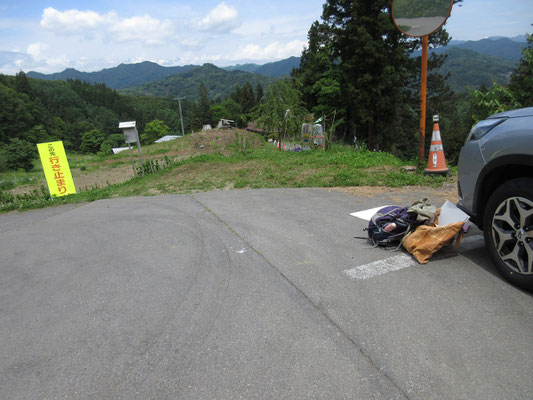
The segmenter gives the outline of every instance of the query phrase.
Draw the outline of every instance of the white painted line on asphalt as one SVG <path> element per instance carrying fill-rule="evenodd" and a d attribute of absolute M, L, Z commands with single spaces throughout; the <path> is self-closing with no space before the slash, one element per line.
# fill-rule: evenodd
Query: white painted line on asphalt
<path fill-rule="evenodd" d="M 394 256 L 349 269 L 344 271 L 346 275 L 353 279 L 363 280 L 395 271 L 416 265 L 417 263 L 414 258 L 406 254 L 401 254 Z"/>

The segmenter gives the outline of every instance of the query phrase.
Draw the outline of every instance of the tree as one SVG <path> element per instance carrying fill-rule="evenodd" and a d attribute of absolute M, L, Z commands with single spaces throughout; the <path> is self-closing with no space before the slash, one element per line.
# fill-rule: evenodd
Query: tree
<path fill-rule="evenodd" d="M 409 39 L 399 31 L 393 23 L 390 13 L 392 0 L 328 0 L 324 6 L 322 22 L 314 22 L 308 33 L 308 45 L 302 54 L 300 67 L 291 74 L 301 82 L 305 104 L 316 114 L 329 113 L 337 109 L 338 127 L 346 140 L 357 126 L 358 138 L 366 139 L 369 147 L 389 150 L 400 138 L 391 127 L 416 124 L 417 119 L 420 61 L 409 57 L 412 52 L 421 46 L 421 41 Z M 444 45 L 450 40 L 445 30 L 441 29 L 429 38 L 430 45 Z M 432 64 L 435 69 L 440 61 L 437 56 Z M 417 86 L 409 85 L 417 81 Z"/>
<path fill-rule="evenodd" d="M 80 148 L 82 152 L 87 153 L 91 153 L 95 154 L 99 152 L 102 144 L 105 140 L 105 134 L 100 131 L 94 128 L 93 130 L 83 133 L 81 139 L 81 143 Z"/>
<path fill-rule="evenodd" d="M 24 72 L 22 71 L 21 71 L 15 75 L 15 90 L 20 93 L 26 94 L 29 98 L 33 98 L 33 91 Z"/>
<path fill-rule="evenodd" d="M 479 90 L 475 90 L 472 92 L 471 107 L 470 111 L 474 124 L 485 119 L 492 114 L 514 109 L 520 107 L 514 96 L 512 91 L 494 82 L 492 89 L 485 91 Z"/>
<path fill-rule="evenodd" d="M 25 140 L 16 138 L 12 138 L 5 148 L 4 153 L 5 164 L 8 169 L 16 170 L 21 168 L 29 172 L 33 167 L 33 162 L 37 157 L 36 145 Z"/>
<path fill-rule="evenodd" d="M 33 119 L 29 111 L 28 96 L 21 95 L 11 88 L 0 84 L 0 104 L 2 105 L 0 108 L 0 143 L 7 143 L 10 138 L 15 138 L 25 132 L 33 126 Z"/>
<path fill-rule="evenodd" d="M 120 132 L 119 128 L 118 130 L 119 121 L 115 113 L 108 109 L 103 106 L 100 106 L 93 108 L 94 112 L 93 117 L 94 123 L 96 128 L 107 135 Z"/>
<path fill-rule="evenodd" d="M 266 93 L 258 111 L 260 117 L 258 123 L 268 131 L 273 133 L 277 132 L 280 136 L 285 130 L 285 123 L 287 123 L 287 132 L 291 137 L 299 134 L 302 122 L 307 118 L 308 112 L 303 106 L 300 90 L 296 86 L 297 82 L 288 79 L 280 79 L 267 87 Z M 291 110 L 287 116 L 287 110 Z"/>
<path fill-rule="evenodd" d="M 255 105 L 261 104 L 260 103 L 264 95 L 264 92 L 263 87 L 259 82 L 256 86 L 255 95 Z"/>
<path fill-rule="evenodd" d="M 242 109 L 242 113 L 247 114 L 254 108 L 257 103 L 253 88 L 251 84 L 247 82 L 241 88 L 238 84 L 235 88 L 230 97 L 238 104 L 239 104 Z"/>
<path fill-rule="evenodd" d="M 510 80 L 509 88 L 519 104 L 523 107 L 533 106 L 533 35 L 528 35 L 528 46 L 522 50 L 523 54 L 520 63 L 513 73 Z"/>
<path fill-rule="evenodd" d="M 221 103 L 212 105 L 211 110 L 214 121 L 218 121 L 221 119 L 228 119 L 232 120 L 237 121 L 242 113 L 242 110 L 239 104 L 238 104 L 231 98 Z"/>
<path fill-rule="evenodd" d="M 158 139 L 162 137 L 170 134 L 170 129 L 162 120 L 155 119 L 147 124 L 141 136 L 141 140 L 143 144 L 149 144 L 154 142 Z"/>
<path fill-rule="evenodd" d="M 248 114 L 256 104 L 256 99 L 253 88 L 251 84 L 247 82 L 243 86 L 243 94 L 241 102 L 241 106 L 244 114 Z"/>
<path fill-rule="evenodd" d="M 333 54 L 332 39 L 328 25 L 315 21 L 312 25 L 308 33 L 308 45 L 303 51 L 301 57 L 300 66 L 292 71 L 291 75 L 301 83 L 302 96 L 305 106 L 317 116 L 323 113 L 329 113 L 336 108 L 342 108 L 340 100 L 340 76 L 338 63 L 335 62 L 335 55 Z M 324 84 L 328 88 L 323 88 Z"/>
<path fill-rule="evenodd" d="M 394 25 L 390 16 L 391 0 L 360 0 L 356 1 L 340 0 L 329 0 L 324 6 L 323 18 L 333 36 L 333 54 L 338 57 L 341 76 L 341 96 L 345 101 L 344 106 L 348 119 L 363 128 L 370 148 L 380 148 L 382 144 L 382 133 L 393 121 L 397 106 L 401 101 L 401 90 L 405 82 L 409 61 L 407 40 Z"/>
<path fill-rule="evenodd" d="M 199 98 L 198 103 L 196 109 L 195 122 L 196 128 L 200 129 L 203 125 L 212 124 L 212 116 L 210 107 L 210 103 L 206 87 L 202 82 L 199 87 Z"/>
<path fill-rule="evenodd" d="M 37 125 L 33 127 L 24 135 L 25 140 L 29 141 L 29 142 L 34 144 L 41 143 L 48 141 L 50 138 L 50 136 L 46 130 L 42 125 Z"/>

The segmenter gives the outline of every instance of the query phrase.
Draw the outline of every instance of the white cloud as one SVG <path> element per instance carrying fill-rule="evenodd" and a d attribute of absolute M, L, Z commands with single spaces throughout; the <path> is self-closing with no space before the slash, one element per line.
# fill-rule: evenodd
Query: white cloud
<path fill-rule="evenodd" d="M 36 42 L 31 44 L 30 44 L 27 49 L 27 54 L 31 55 L 33 58 L 39 60 L 39 59 L 43 59 L 43 54 L 45 50 L 49 47 L 45 43 L 41 42 Z"/>
<path fill-rule="evenodd" d="M 88 30 L 94 30 L 99 28 L 104 25 L 112 24 L 117 18 L 116 14 L 113 11 L 103 15 L 93 11 L 80 11 L 75 9 L 64 11 L 59 11 L 51 7 L 49 7 L 44 10 L 40 25 L 44 28 L 52 31 L 61 32 L 82 32 Z"/>
<path fill-rule="evenodd" d="M 107 34 L 110 41 L 122 41 L 139 40 L 148 45 L 161 45 L 165 44 L 167 39 L 173 37 L 175 31 L 173 23 L 169 20 L 162 21 L 147 14 L 142 16 L 135 16 L 128 18 L 119 18 L 117 14 L 113 11 L 103 14 L 92 11 L 84 11 L 74 10 L 59 11 L 50 7 L 43 11 L 43 15 L 41 21 L 41 27 L 53 32 L 61 34 L 66 32 L 80 34 L 87 36 L 97 32 Z"/>
<path fill-rule="evenodd" d="M 146 44 L 153 45 L 160 45 L 165 43 L 165 39 L 171 38 L 174 33 L 174 26 L 170 20 L 161 21 L 148 15 L 136 16 L 118 21 L 109 27 L 109 31 L 116 35 L 116 39 L 120 41 L 135 40 L 143 40 Z"/>
<path fill-rule="evenodd" d="M 217 6 L 212 10 L 211 10 L 207 16 L 198 22 L 198 28 L 203 31 L 208 31 L 216 33 L 225 33 L 229 32 L 240 25 L 240 19 L 238 11 L 234 7 L 226 5 L 224 1 Z"/>
<path fill-rule="evenodd" d="M 299 40 L 294 40 L 287 43 L 274 42 L 269 44 L 265 47 L 261 47 L 260 45 L 253 44 L 249 44 L 240 50 L 234 55 L 235 59 L 265 60 L 283 59 L 292 56 L 300 56 L 303 49 L 307 44 L 307 42 Z"/>
<path fill-rule="evenodd" d="M 304 46 L 309 23 L 304 13 L 294 16 L 285 9 L 280 16 L 275 7 L 261 4 L 259 13 L 255 6 L 231 0 L 218 0 L 206 11 L 200 14 L 201 5 L 163 7 L 155 5 L 159 0 L 149 4 L 136 5 L 120 8 L 99 10 L 90 6 L 74 9 L 50 7 L 41 9 L 37 20 L 0 18 L 0 28 L 5 25 L 9 35 L 4 35 L 0 65 L 0 72 L 14 73 L 21 69 L 50 73 L 70 67 L 85 71 L 92 71 L 127 63 L 148 60 L 164 65 L 201 64 L 211 62 L 221 66 L 250 62 L 263 63 L 300 55 Z"/>

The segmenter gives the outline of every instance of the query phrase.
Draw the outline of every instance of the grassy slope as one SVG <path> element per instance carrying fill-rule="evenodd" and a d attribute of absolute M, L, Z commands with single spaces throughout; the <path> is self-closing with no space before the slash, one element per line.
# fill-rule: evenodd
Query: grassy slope
<path fill-rule="evenodd" d="M 37 192 L 15 196 L 5 190 L 0 192 L 0 211 L 34 208 L 70 202 L 82 202 L 113 197 L 183 193 L 211 190 L 250 188 L 332 187 L 345 186 L 380 186 L 399 187 L 413 185 L 440 186 L 447 178 L 424 175 L 422 171 L 407 173 L 401 168 L 405 163 L 388 153 L 372 152 L 362 149 L 357 150 L 341 145 L 333 146 L 332 151 L 281 152 L 255 134 L 236 130 L 199 132 L 174 141 L 142 147 L 145 159 L 165 165 L 165 169 L 132 179 L 131 168 L 121 183 L 106 185 L 107 179 L 117 168 L 130 169 L 129 152 L 103 158 L 75 155 L 68 155 L 72 170 L 82 169 L 88 175 L 93 174 L 100 177 L 99 182 L 91 188 L 82 189 L 77 195 L 51 200 L 37 190 L 44 180 L 37 165 L 35 172 L 0 175 L 0 189 L 11 189 L 18 185 L 31 183 L 26 188 Z"/>

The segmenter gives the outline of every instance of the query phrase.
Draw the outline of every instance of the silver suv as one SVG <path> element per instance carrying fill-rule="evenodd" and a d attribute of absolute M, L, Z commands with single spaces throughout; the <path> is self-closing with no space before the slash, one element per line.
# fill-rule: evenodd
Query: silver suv
<path fill-rule="evenodd" d="M 459 183 L 458 188 L 460 200 L 457 206 L 470 215 L 470 219 L 484 232 L 485 243 L 492 259 L 504 277 L 515 284 L 529 291 L 533 291 L 533 107 L 495 114 L 477 124 L 472 128 L 460 153 L 458 168 Z"/>

